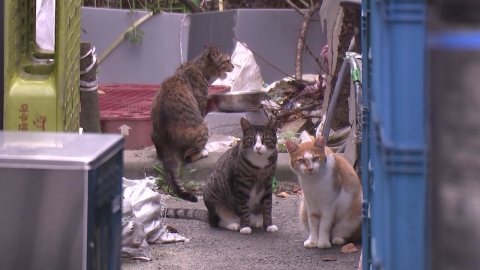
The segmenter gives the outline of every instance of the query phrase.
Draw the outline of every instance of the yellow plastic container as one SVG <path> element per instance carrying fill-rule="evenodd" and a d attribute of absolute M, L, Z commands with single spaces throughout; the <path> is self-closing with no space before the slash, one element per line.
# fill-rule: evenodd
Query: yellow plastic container
<path fill-rule="evenodd" d="M 79 127 L 79 112 L 80 108 L 79 91 L 79 67 L 81 0 L 56 0 L 55 29 L 55 53 L 43 53 L 35 43 L 35 8 L 36 4 L 35 0 L 5 1 L 5 90 L 4 129 L 9 130 L 52 131 L 77 131 Z"/>

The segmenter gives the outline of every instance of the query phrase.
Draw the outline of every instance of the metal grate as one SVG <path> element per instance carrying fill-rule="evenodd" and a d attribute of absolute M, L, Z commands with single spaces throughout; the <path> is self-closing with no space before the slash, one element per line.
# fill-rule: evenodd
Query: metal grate
<path fill-rule="evenodd" d="M 169 12 L 176 12 L 187 13 L 188 9 L 178 0 L 82 0 L 82 6 L 89 7 L 101 8 L 116 9 L 141 10 L 159 11 L 161 10 Z M 199 2 L 198 0 L 191 1 L 198 6 Z"/>

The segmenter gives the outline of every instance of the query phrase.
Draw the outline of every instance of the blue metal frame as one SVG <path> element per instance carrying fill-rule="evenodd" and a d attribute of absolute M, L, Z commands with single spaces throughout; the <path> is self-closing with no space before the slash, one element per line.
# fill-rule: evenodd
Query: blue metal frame
<path fill-rule="evenodd" d="M 425 70 L 425 2 L 420 0 L 401 1 L 383 0 L 367 0 L 362 2 L 363 23 L 362 27 L 364 60 L 363 84 L 364 122 L 362 138 L 362 180 L 364 196 L 363 269 L 395 269 L 424 270 L 426 265 L 426 232 L 425 228 L 426 216 L 426 177 L 425 84 L 424 80 Z"/>

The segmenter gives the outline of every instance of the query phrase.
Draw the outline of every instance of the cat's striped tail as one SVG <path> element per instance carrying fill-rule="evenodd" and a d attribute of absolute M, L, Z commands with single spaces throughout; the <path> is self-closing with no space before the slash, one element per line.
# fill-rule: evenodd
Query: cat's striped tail
<path fill-rule="evenodd" d="M 163 167 L 165 174 L 165 179 L 171 191 L 176 195 L 182 199 L 187 200 L 193 202 L 197 202 L 198 198 L 194 194 L 192 191 L 187 191 L 181 182 L 179 175 L 179 171 L 182 163 L 181 160 L 174 155 L 170 155 L 163 158 Z"/>
<path fill-rule="evenodd" d="M 167 218 L 186 219 L 191 219 L 203 221 L 208 222 L 209 215 L 207 210 L 201 209 L 190 209 L 175 208 L 171 209 L 167 209 L 165 215 Z"/>

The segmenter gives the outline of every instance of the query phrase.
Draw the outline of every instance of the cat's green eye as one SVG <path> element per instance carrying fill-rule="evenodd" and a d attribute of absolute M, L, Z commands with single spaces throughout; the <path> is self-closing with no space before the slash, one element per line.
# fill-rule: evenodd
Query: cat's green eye
<path fill-rule="evenodd" d="M 304 164 L 305 162 L 305 160 L 304 159 L 299 159 L 298 161 L 300 164 Z"/>
<path fill-rule="evenodd" d="M 315 157 L 313 160 L 313 162 L 318 162 L 319 161 L 319 157 Z"/>

